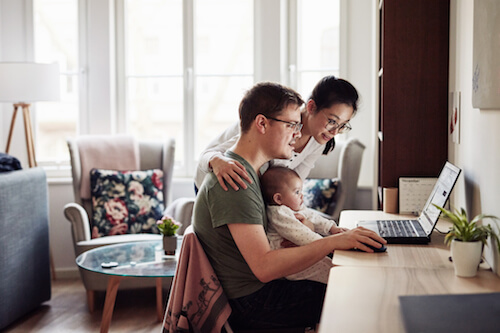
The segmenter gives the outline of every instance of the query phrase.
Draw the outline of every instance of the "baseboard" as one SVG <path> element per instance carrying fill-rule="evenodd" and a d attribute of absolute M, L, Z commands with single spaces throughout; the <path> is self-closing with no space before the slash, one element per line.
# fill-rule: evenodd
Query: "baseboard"
<path fill-rule="evenodd" d="M 79 278 L 80 276 L 78 269 L 72 268 L 60 268 L 55 270 L 56 275 L 56 279 L 66 279 Z"/>

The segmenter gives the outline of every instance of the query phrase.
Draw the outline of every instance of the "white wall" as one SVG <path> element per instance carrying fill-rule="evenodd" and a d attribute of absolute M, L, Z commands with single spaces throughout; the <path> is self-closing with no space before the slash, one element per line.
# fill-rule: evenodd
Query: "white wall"
<path fill-rule="evenodd" d="M 462 168 L 463 172 L 453 193 L 452 206 L 466 208 L 469 214 L 485 213 L 500 216 L 500 174 L 499 170 L 500 160 L 500 110 L 480 110 L 472 107 L 473 42 L 473 22 L 474 2 L 469 0 L 452 0 L 450 18 L 450 77 L 449 86 L 450 92 L 457 91 L 461 92 L 461 113 L 460 144 L 449 142 L 449 156 L 451 161 Z M 499 259 L 497 255 L 493 256 L 493 251 L 486 249 L 486 258 L 490 265 L 494 265 L 498 272 Z"/>

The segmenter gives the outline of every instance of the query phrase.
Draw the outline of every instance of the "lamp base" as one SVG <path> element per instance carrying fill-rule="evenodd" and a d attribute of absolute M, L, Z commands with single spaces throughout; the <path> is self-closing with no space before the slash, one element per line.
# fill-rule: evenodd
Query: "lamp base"
<path fill-rule="evenodd" d="M 8 136 L 6 148 L 5 152 L 9 153 L 10 146 L 14 127 L 17 114 L 18 108 L 21 107 L 23 111 L 23 116 L 25 133 L 25 137 L 27 149 L 29 167 L 33 167 L 37 166 L 35 154 L 34 142 L 32 126 L 30 111 L 30 104 L 24 103 L 15 103 L 14 106 L 13 116 L 12 117 Z"/>

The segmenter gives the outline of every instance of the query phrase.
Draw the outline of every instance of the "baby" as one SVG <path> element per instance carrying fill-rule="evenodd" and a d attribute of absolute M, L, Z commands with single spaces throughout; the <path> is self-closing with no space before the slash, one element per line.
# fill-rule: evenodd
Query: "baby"
<path fill-rule="evenodd" d="M 261 177 L 261 184 L 263 195 L 267 205 L 268 227 L 268 231 L 267 235 L 272 249 L 278 249 L 284 247 L 283 242 L 287 240 L 299 246 L 308 244 L 325 236 L 346 231 L 347 229 L 337 227 L 335 221 L 324 218 L 320 213 L 314 210 L 304 207 L 303 203 L 302 186 L 302 180 L 296 172 L 286 167 L 279 166 L 275 166 L 268 169 Z M 285 277 L 290 280 L 311 280 L 327 284 L 329 272 L 332 266 L 330 257 L 325 257 L 314 265 L 301 272 Z"/>

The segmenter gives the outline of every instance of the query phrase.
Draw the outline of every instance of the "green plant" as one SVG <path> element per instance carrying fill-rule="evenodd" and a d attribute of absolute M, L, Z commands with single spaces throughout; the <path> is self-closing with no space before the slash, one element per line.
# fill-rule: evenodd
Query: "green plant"
<path fill-rule="evenodd" d="M 157 226 L 161 234 L 165 236 L 174 236 L 181 225 L 180 223 L 167 216 L 163 216 L 162 219 L 158 220 L 157 222 Z"/>
<path fill-rule="evenodd" d="M 500 253 L 500 244 L 499 237 L 490 225 L 480 225 L 477 223 L 485 219 L 490 219 L 496 222 L 499 218 L 493 215 L 480 214 L 476 216 L 471 220 L 468 219 L 467 213 L 464 208 L 457 209 L 453 212 L 436 205 L 433 205 L 441 211 L 445 219 L 446 219 L 452 223 L 450 230 L 445 237 L 445 243 L 449 245 L 454 239 L 466 242 L 480 241 L 485 244 L 488 237 L 490 237 L 495 240 Z"/>

